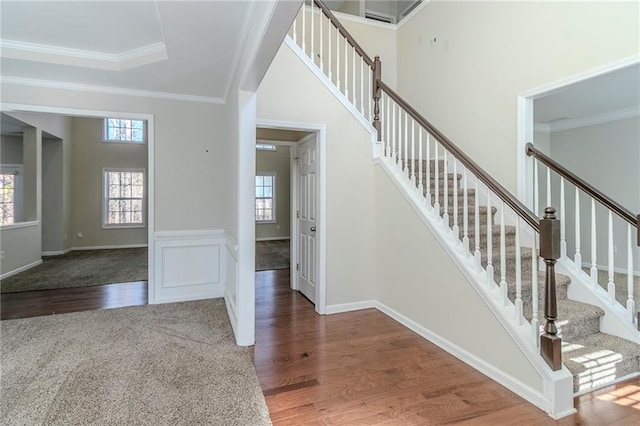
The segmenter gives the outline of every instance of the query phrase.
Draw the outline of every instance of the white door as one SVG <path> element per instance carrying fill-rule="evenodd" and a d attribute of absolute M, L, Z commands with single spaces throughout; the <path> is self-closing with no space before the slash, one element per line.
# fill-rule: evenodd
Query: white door
<path fill-rule="evenodd" d="M 298 150 L 299 165 L 298 170 L 298 198 L 299 202 L 298 209 L 299 213 L 298 228 L 298 288 L 309 300 L 315 303 L 316 299 L 317 267 L 317 243 L 316 232 L 317 204 L 316 200 L 317 190 L 317 158 L 316 139 L 314 138 L 299 145 Z"/>

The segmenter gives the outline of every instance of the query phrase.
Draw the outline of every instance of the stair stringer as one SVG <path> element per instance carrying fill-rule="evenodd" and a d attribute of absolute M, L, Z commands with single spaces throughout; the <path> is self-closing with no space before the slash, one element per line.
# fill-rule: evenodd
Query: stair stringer
<path fill-rule="evenodd" d="M 401 322 L 431 341 L 547 412 L 552 418 L 560 418 L 576 412 L 573 406 L 573 377 L 567 368 L 563 365 L 561 370 L 553 372 L 539 354 L 539 349 L 533 342 L 530 325 L 526 321 L 520 326 L 513 320 L 516 316 L 515 306 L 511 303 L 503 305 L 499 287 L 490 290 L 486 284 L 486 270 L 477 271 L 473 257 L 465 254 L 461 244 L 456 244 L 451 231 L 447 232 L 440 217 L 439 219 L 433 210 L 428 210 L 424 197 L 419 195 L 412 187 L 411 181 L 387 158 L 381 157 L 374 160 L 384 171 L 424 224 L 431 232 L 439 244 L 456 265 L 481 299 L 506 331 L 511 339 L 541 378 L 543 383 L 542 393 L 530 387 L 493 366 L 465 351 L 458 350 L 436 335 L 422 332 L 409 321 L 397 318 Z M 392 312 L 388 312 L 383 304 L 378 303 L 378 309 L 395 317 Z"/>
<path fill-rule="evenodd" d="M 588 275 L 581 269 L 576 267 L 576 263 L 568 257 L 564 257 L 559 260 L 557 264 L 557 271 L 571 278 L 571 283 L 568 287 L 568 291 L 567 295 L 569 299 L 597 306 L 605 312 L 605 315 L 600 318 L 600 331 L 609 334 L 640 344 L 640 332 L 636 327 L 636 323 L 631 321 L 625 308 L 619 302 L 610 303 L 607 292 L 598 284 L 594 285 Z"/>

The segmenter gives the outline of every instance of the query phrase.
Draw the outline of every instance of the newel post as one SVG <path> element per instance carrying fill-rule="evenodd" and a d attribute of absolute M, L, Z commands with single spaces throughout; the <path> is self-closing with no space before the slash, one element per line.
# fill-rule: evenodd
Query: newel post
<path fill-rule="evenodd" d="M 558 335 L 555 323 L 557 316 L 556 283 L 555 278 L 555 263 L 560 257 L 560 222 L 556 216 L 556 210 L 552 207 L 546 207 L 544 216 L 540 223 L 540 255 L 543 259 L 546 265 L 544 315 L 546 319 L 546 323 L 544 327 L 544 332 L 540 337 L 540 347 L 541 355 L 554 372 L 562 368 L 561 339 Z"/>
<path fill-rule="evenodd" d="M 381 90 L 378 84 L 378 81 L 381 80 L 382 75 L 381 62 L 379 56 L 375 56 L 374 63 L 373 87 L 374 105 L 374 115 L 373 126 L 377 132 L 377 137 L 378 141 L 381 141 L 381 136 L 380 109 L 379 102 L 381 95 Z"/>

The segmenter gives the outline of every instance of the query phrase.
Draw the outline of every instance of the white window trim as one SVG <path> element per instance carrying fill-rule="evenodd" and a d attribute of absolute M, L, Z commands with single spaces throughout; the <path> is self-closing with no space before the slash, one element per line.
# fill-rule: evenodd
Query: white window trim
<path fill-rule="evenodd" d="M 147 202 L 147 183 L 146 170 L 143 168 L 102 168 L 102 178 L 103 182 L 102 187 L 102 229 L 141 228 L 146 228 Z M 143 175 L 143 185 L 142 208 L 142 224 L 107 224 L 108 210 L 108 186 L 106 176 L 107 172 L 141 172 Z"/>
<path fill-rule="evenodd" d="M 145 145 L 147 140 L 147 124 L 146 120 L 125 118 L 113 117 L 107 117 L 103 118 L 102 139 L 103 143 L 115 144 L 138 145 Z M 108 119 L 118 119 L 136 121 L 143 121 L 143 131 L 142 141 L 113 140 L 108 138 Z"/>
<path fill-rule="evenodd" d="M 2 225 L 2 229 L 7 229 L 7 227 L 16 227 L 16 225 L 24 222 L 23 217 L 23 175 L 23 165 L 19 164 L 0 164 L 0 172 L 3 173 L 15 174 L 14 185 L 14 223 L 12 224 Z"/>
<path fill-rule="evenodd" d="M 277 183 L 277 177 L 276 172 L 272 171 L 257 171 L 255 176 L 269 176 L 273 177 L 273 181 L 272 202 L 273 220 L 258 220 L 255 217 L 255 224 L 273 224 L 277 223 L 276 208 Z M 255 195 L 255 179 L 254 181 L 254 197 Z M 254 217 L 255 215 L 255 201 L 254 203 Z"/>

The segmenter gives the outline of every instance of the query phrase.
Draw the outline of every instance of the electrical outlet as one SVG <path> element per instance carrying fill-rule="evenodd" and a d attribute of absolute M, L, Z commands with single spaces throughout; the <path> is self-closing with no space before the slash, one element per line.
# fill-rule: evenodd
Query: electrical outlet
<path fill-rule="evenodd" d="M 5 251 L 0 251 L 0 260 L 4 259 L 5 255 Z"/>
<path fill-rule="evenodd" d="M 278 230 L 280 229 L 280 225 L 278 223 L 276 226 L 277 231 Z"/>
<path fill-rule="evenodd" d="M 68 234 L 65 233 L 64 236 L 64 240 L 68 240 Z"/>
<path fill-rule="evenodd" d="M 77 238 L 79 239 L 83 239 L 84 236 L 82 232 L 78 232 L 77 234 Z"/>
<path fill-rule="evenodd" d="M 614 254 L 617 254 L 618 253 L 618 249 L 617 245 L 614 245 L 613 248 Z"/>

